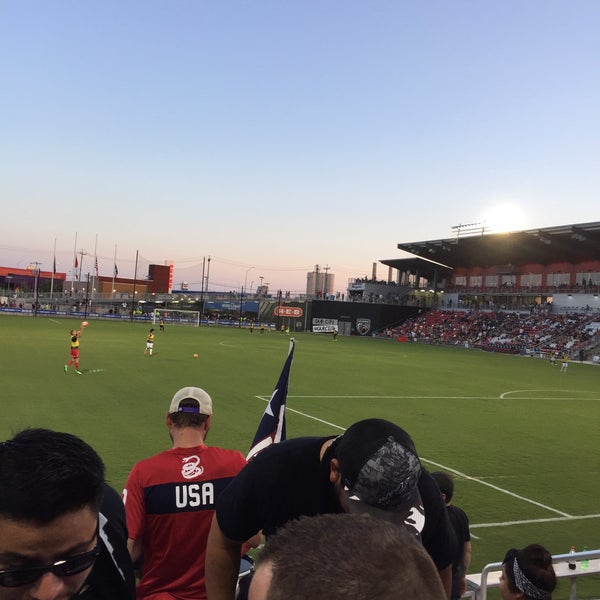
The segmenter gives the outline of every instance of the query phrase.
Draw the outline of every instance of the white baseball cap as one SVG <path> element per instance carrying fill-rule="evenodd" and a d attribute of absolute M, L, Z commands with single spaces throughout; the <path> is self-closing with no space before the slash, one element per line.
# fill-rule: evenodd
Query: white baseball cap
<path fill-rule="evenodd" d="M 176 392 L 171 402 L 170 406 L 169 413 L 173 413 L 182 412 L 209 415 L 213 415 L 212 406 L 212 399 L 203 389 L 196 387 L 185 387 Z M 198 407 L 191 407 L 187 406 L 181 407 L 180 404 L 186 400 L 194 400 L 198 402 Z"/>

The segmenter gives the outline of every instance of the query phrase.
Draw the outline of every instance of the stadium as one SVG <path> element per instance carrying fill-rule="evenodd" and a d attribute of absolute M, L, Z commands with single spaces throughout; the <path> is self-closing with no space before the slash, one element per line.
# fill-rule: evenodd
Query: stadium
<path fill-rule="evenodd" d="M 0 315 L 3 341 L 0 353 L 6 371 L 2 381 L 5 415 L 0 428 L 5 439 L 23 427 L 40 426 L 75 432 L 95 447 L 106 462 L 109 483 L 119 491 L 134 462 L 167 448 L 164 416 L 171 395 L 183 385 L 198 385 L 209 391 L 215 401 L 215 420 L 209 443 L 247 452 L 286 357 L 290 333 L 296 340 L 296 353 L 290 377 L 286 416 L 288 437 L 337 434 L 358 420 L 371 416 L 393 420 L 411 433 L 426 469 L 451 472 L 456 482 L 455 502 L 469 514 L 472 536 L 471 597 L 498 598 L 493 568 L 489 576 L 490 590 L 485 592 L 486 565 L 497 565 L 507 548 L 540 542 L 554 554 L 560 582 L 554 599 L 600 597 L 600 528 L 597 438 L 600 409 L 598 354 L 600 319 L 600 222 L 499 234 L 460 231 L 449 239 L 397 244 L 409 257 L 381 261 L 389 275 L 350 281 L 346 301 L 302 298 L 219 298 L 205 290 L 202 295 L 157 294 L 149 311 L 126 288 L 118 299 L 96 295 L 92 302 L 67 303 L 49 301 L 53 273 L 19 274 L 8 266 L 0 270 L 0 289 L 6 290 Z M 83 377 L 63 373 L 69 333 L 84 317 L 90 322 L 81 340 Z M 157 332 L 154 357 L 143 356 L 145 337 L 158 312 L 166 320 L 165 333 Z M 577 550 L 575 570 L 568 570 L 565 554 L 573 544 Z M 567 373 L 550 358 L 569 356 Z M 251 322 L 270 324 L 264 332 L 248 327 Z M 229 303 L 227 309 L 209 308 L 208 302 Z M 329 333 L 335 329 L 341 334 L 336 344 Z M 24 278 L 15 292 L 15 276 Z"/>
<path fill-rule="evenodd" d="M 118 277 L 117 267 L 112 277 L 78 275 L 69 283 L 66 274 L 29 269 L 0 268 L 0 310 L 16 313 L 154 321 L 160 317 L 171 323 L 182 323 L 249 327 L 251 323 L 265 323 L 269 328 L 330 333 L 335 329 L 342 335 L 398 335 L 421 341 L 471 345 L 487 350 L 518 353 L 568 353 L 570 357 L 581 361 L 597 359 L 600 304 L 600 221 L 506 233 L 488 233 L 476 224 L 455 227 L 453 238 L 415 242 L 400 243 L 396 246 L 409 257 L 379 261 L 388 270 L 387 279 L 377 278 L 377 264 L 373 265 L 372 276 L 349 281 L 345 300 L 322 293 L 329 285 L 327 273 L 316 273 L 319 284 L 310 286 L 313 294 L 293 299 L 280 291 L 273 297 L 263 285 L 256 293 L 210 292 L 203 278 L 201 292 L 173 291 L 173 265 L 149 265 L 148 274 L 132 280 Z M 446 310 L 455 320 L 465 313 L 495 313 L 494 323 L 486 323 L 486 336 L 480 330 L 461 335 L 445 332 L 435 335 L 434 328 L 414 330 L 405 321 L 432 310 Z M 569 316 L 570 337 L 564 337 L 565 314 Z M 437 312 L 428 319 L 445 319 L 445 314 Z"/>

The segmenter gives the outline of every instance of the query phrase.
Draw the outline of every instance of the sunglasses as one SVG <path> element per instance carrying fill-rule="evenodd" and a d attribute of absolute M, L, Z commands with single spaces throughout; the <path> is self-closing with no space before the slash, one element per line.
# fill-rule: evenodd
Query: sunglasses
<path fill-rule="evenodd" d="M 44 566 L 23 568 L 6 570 L 0 570 L 0 587 L 17 587 L 31 584 L 40 578 L 46 573 L 50 572 L 59 577 L 65 577 L 75 575 L 89 568 L 93 565 L 101 550 L 98 542 L 95 547 L 90 551 L 57 561 L 49 565 Z"/>

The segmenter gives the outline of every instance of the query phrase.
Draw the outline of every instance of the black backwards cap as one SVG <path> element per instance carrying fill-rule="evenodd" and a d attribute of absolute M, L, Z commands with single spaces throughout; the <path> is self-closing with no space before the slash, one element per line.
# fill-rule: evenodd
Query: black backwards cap
<path fill-rule="evenodd" d="M 349 513 L 368 513 L 376 517 L 403 525 L 414 535 L 419 536 L 425 524 L 424 508 L 417 485 L 421 472 L 421 465 L 413 442 L 408 433 L 393 423 L 382 419 L 367 419 L 354 424 L 334 442 L 334 454 L 339 462 Z"/>

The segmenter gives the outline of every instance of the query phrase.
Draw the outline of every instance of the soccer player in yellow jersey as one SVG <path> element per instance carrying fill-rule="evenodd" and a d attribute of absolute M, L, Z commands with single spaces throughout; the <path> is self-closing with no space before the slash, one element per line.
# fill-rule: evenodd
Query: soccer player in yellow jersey
<path fill-rule="evenodd" d="M 83 328 L 83 324 L 78 330 L 71 330 L 70 335 L 71 335 L 70 344 L 70 359 L 68 363 L 64 365 L 64 371 L 68 373 L 68 367 L 74 364 L 75 366 L 75 372 L 80 375 L 83 373 L 80 371 L 79 362 L 79 347 L 80 343 L 79 340 L 81 336 Z"/>
<path fill-rule="evenodd" d="M 144 355 L 149 354 L 151 357 L 153 354 L 153 347 L 155 335 L 155 331 L 153 327 L 149 332 L 147 336 L 146 344 L 146 348 L 144 351 Z"/>

